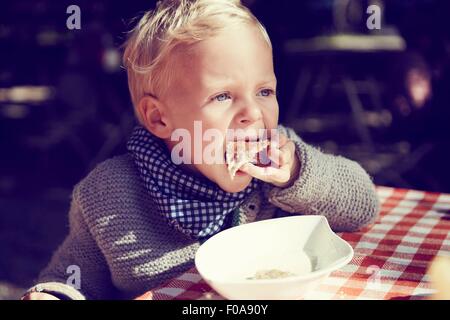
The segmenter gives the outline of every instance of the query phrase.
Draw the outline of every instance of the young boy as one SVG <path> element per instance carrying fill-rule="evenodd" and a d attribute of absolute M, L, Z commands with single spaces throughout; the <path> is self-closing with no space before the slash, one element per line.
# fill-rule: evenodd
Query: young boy
<path fill-rule="evenodd" d="M 139 123 L 128 143 L 129 153 L 105 161 L 75 186 L 70 212 L 70 233 L 54 254 L 49 264 L 41 273 L 37 284 L 27 292 L 24 299 L 87 299 L 134 298 L 191 268 L 196 250 L 204 240 L 226 228 L 248 222 L 291 214 L 318 214 L 326 216 L 334 231 L 351 231 L 373 222 L 378 213 L 379 205 L 372 180 L 358 164 L 345 158 L 324 154 L 303 142 L 292 130 L 278 125 L 278 105 L 276 95 L 276 79 L 273 68 L 271 43 L 263 25 L 237 0 L 168 0 L 159 2 L 156 9 L 142 18 L 127 41 L 124 59 L 128 74 L 130 92 Z M 181 164 L 174 164 L 179 139 L 174 139 L 174 133 L 196 137 L 199 122 L 203 132 L 214 130 L 218 137 L 225 137 L 230 130 L 242 130 L 240 135 L 231 136 L 231 141 L 258 140 L 257 130 L 279 130 L 279 140 L 272 139 L 267 153 L 274 165 L 266 167 L 250 163 L 243 164 L 233 177 L 229 174 L 227 163 L 198 161 L 198 157 L 210 142 L 206 139 L 195 139 L 178 155 L 189 160 Z M 79 270 L 79 278 L 74 287 L 71 270 Z M 219 138 L 215 144 L 224 147 L 229 140 Z"/>

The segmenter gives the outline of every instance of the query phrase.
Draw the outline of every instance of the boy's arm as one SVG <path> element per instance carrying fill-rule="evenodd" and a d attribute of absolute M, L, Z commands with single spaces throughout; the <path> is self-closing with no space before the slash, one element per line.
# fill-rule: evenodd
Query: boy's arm
<path fill-rule="evenodd" d="M 86 299 L 104 299 L 113 298 L 113 294 L 115 290 L 111 280 L 110 273 L 104 257 L 92 236 L 83 218 L 82 211 L 78 203 L 75 188 L 69 214 L 70 232 L 64 241 L 54 253 L 50 262 L 47 266 L 40 274 L 36 285 L 28 290 L 25 295 L 31 292 L 41 292 L 48 293 L 60 298 L 79 300 Z"/>
<path fill-rule="evenodd" d="M 300 161 L 300 172 L 298 178 L 290 187 L 284 188 L 272 187 L 268 193 L 268 198 L 271 203 L 284 210 L 293 213 L 325 215 L 334 231 L 353 231 L 374 221 L 378 215 L 379 209 L 379 202 L 374 185 L 370 177 L 358 163 L 342 157 L 326 154 L 307 144 L 290 128 L 280 127 L 280 132 L 285 134 L 296 145 L 296 154 Z"/>

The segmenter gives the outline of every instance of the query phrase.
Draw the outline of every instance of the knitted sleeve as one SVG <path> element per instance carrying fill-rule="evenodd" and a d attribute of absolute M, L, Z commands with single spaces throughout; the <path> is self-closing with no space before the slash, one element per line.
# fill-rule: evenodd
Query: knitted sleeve
<path fill-rule="evenodd" d="M 92 236 L 83 218 L 82 210 L 77 200 L 77 187 L 75 187 L 69 213 L 70 232 L 64 241 L 54 253 L 48 265 L 40 274 L 36 285 L 27 291 L 34 290 L 55 293 L 57 296 L 62 295 L 70 299 L 78 300 L 91 299 L 109 299 L 114 298 L 115 289 L 112 283 L 109 269 L 103 255 Z"/>
<path fill-rule="evenodd" d="M 370 177 L 358 163 L 342 157 L 323 153 L 319 150 L 305 143 L 292 129 L 280 127 L 280 132 L 286 134 L 288 138 L 296 144 L 296 154 L 300 161 L 300 173 L 298 178 L 291 187 L 284 188 L 272 187 L 268 193 L 269 202 L 288 212 L 294 213 L 322 215 L 326 217 L 332 229 L 338 232 L 345 231 L 354 231 L 374 221 L 378 215 L 379 209 L 379 202 L 374 185 Z"/>

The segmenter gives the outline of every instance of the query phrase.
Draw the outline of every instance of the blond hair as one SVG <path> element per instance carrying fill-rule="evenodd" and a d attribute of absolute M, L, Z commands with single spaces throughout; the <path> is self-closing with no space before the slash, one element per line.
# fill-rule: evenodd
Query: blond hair
<path fill-rule="evenodd" d="M 147 94 L 161 97 L 165 95 L 171 79 L 171 65 L 168 58 L 178 48 L 182 45 L 190 45 L 211 37 L 215 35 L 231 23 L 242 22 L 256 26 L 267 43 L 272 48 L 268 34 L 264 27 L 250 11 L 237 0 L 163 0 L 158 2 L 155 9 L 146 13 L 140 20 L 125 43 L 125 49 L 123 59 L 123 63 L 127 71 L 130 94 L 138 120 L 142 122 L 136 110 L 140 100 Z"/>

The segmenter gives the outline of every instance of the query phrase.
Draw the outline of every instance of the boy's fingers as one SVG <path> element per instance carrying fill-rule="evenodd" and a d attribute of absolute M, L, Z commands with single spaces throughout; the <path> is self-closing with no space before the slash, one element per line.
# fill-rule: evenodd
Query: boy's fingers
<path fill-rule="evenodd" d="M 271 142 L 271 146 L 272 146 L 275 148 L 279 148 L 284 145 L 288 141 L 287 137 L 283 134 L 282 134 L 277 131 L 276 133 L 272 134 L 270 138 Z"/>
<path fill-rule="evenodd" d="M 282 163 L 282 153 L 279 149 L 270 147 L 272 148 L 269 149 L 269 153 L 268 155 L 270 160 L 274 162 L 276 164 L 274 165 L 280 166 Z"/>
<path fill-rule="evenodd" d="M 278 166 L 283 166 L 283 165 L 291 163 L 292 157 L 292 156 L 295 152 L 295 146 L 290 140 L 289 142 L 279 149 L 273 148 L 271 147 L 269 150 L 269 158 Z"/>
<path fill-rule="evenodd" d="M 282 166 L 288 163 L 291 163 L 293 157 L 295 153 L 295 146 L 293 142 L 289 140 L 286 140 L 283 146 L 281 146 L 278 148 L 274 148 L 270 145 L 269 152 L 269 159 L 273 161 L 276 165 L 281 166 Z"/>
<path fill-rule="evenodd" d="M 269 167 L 259 167 L 254 165 L 250 163 L 247 163 L 240 168 L 241 171 L 245 172 L 253 177 L 267 182 L 271 182 L 275 180 L 281 181 L 289 179 L 289 171 L 285 170 L 287 166 L 280 168 L 276 168 L 268 166 Z"/>
<path fill-rule="evenodd" d="M 279 143 L 279 135 L 278 130 L 272 130 L 274 131 L 270 131 L 270 136 L 267 138 L 270 140 L 271 146 L 276 147 L 278 147 Z"/>
<path fill-rule="evenodd" d="M 290 148 L 286 148 L 284 146 L 281 150 L 281 166 L 283 166 L 291 163 L 291 159 L 292 155 Z"/>
<path fill-rule="evenodd" d="M 286 137 L 284 134 L 279 134 L 280 138 L 279 137 L 280 141 L 280 144 L 279 142 L 280 147 L 284 146 L 288 141 L 287 135 Z"/>
<path fill-rule="evenodd" d="M 269 178 L 268 173 L 269 175 L 269 170 L 267 169 L 275 169 L 271 167 L 259 167 L 249 163 L 243 165 L 240 169 L 241 171 L 245 172 L 255 178 L 265 181 L 269 182 Z"/>
<path fill-rule="evenodd" d="M 278 142 L 278 148 L 281 148 L 282 147 L 289 141 L 287 137 L 283 134 L 279 134 L 278 137 L 279 141 Z"/>
<path fill-rule="evenodd" d="M 280 147 L 280 151 L 281 151 L 283 155 L 283 159 L 282 160 L 284 161 L 283 164 L 290 163 L 293 155 L 295 155 L 295 145 L 292 141 L 288 141 L 284 146 Z"/>

